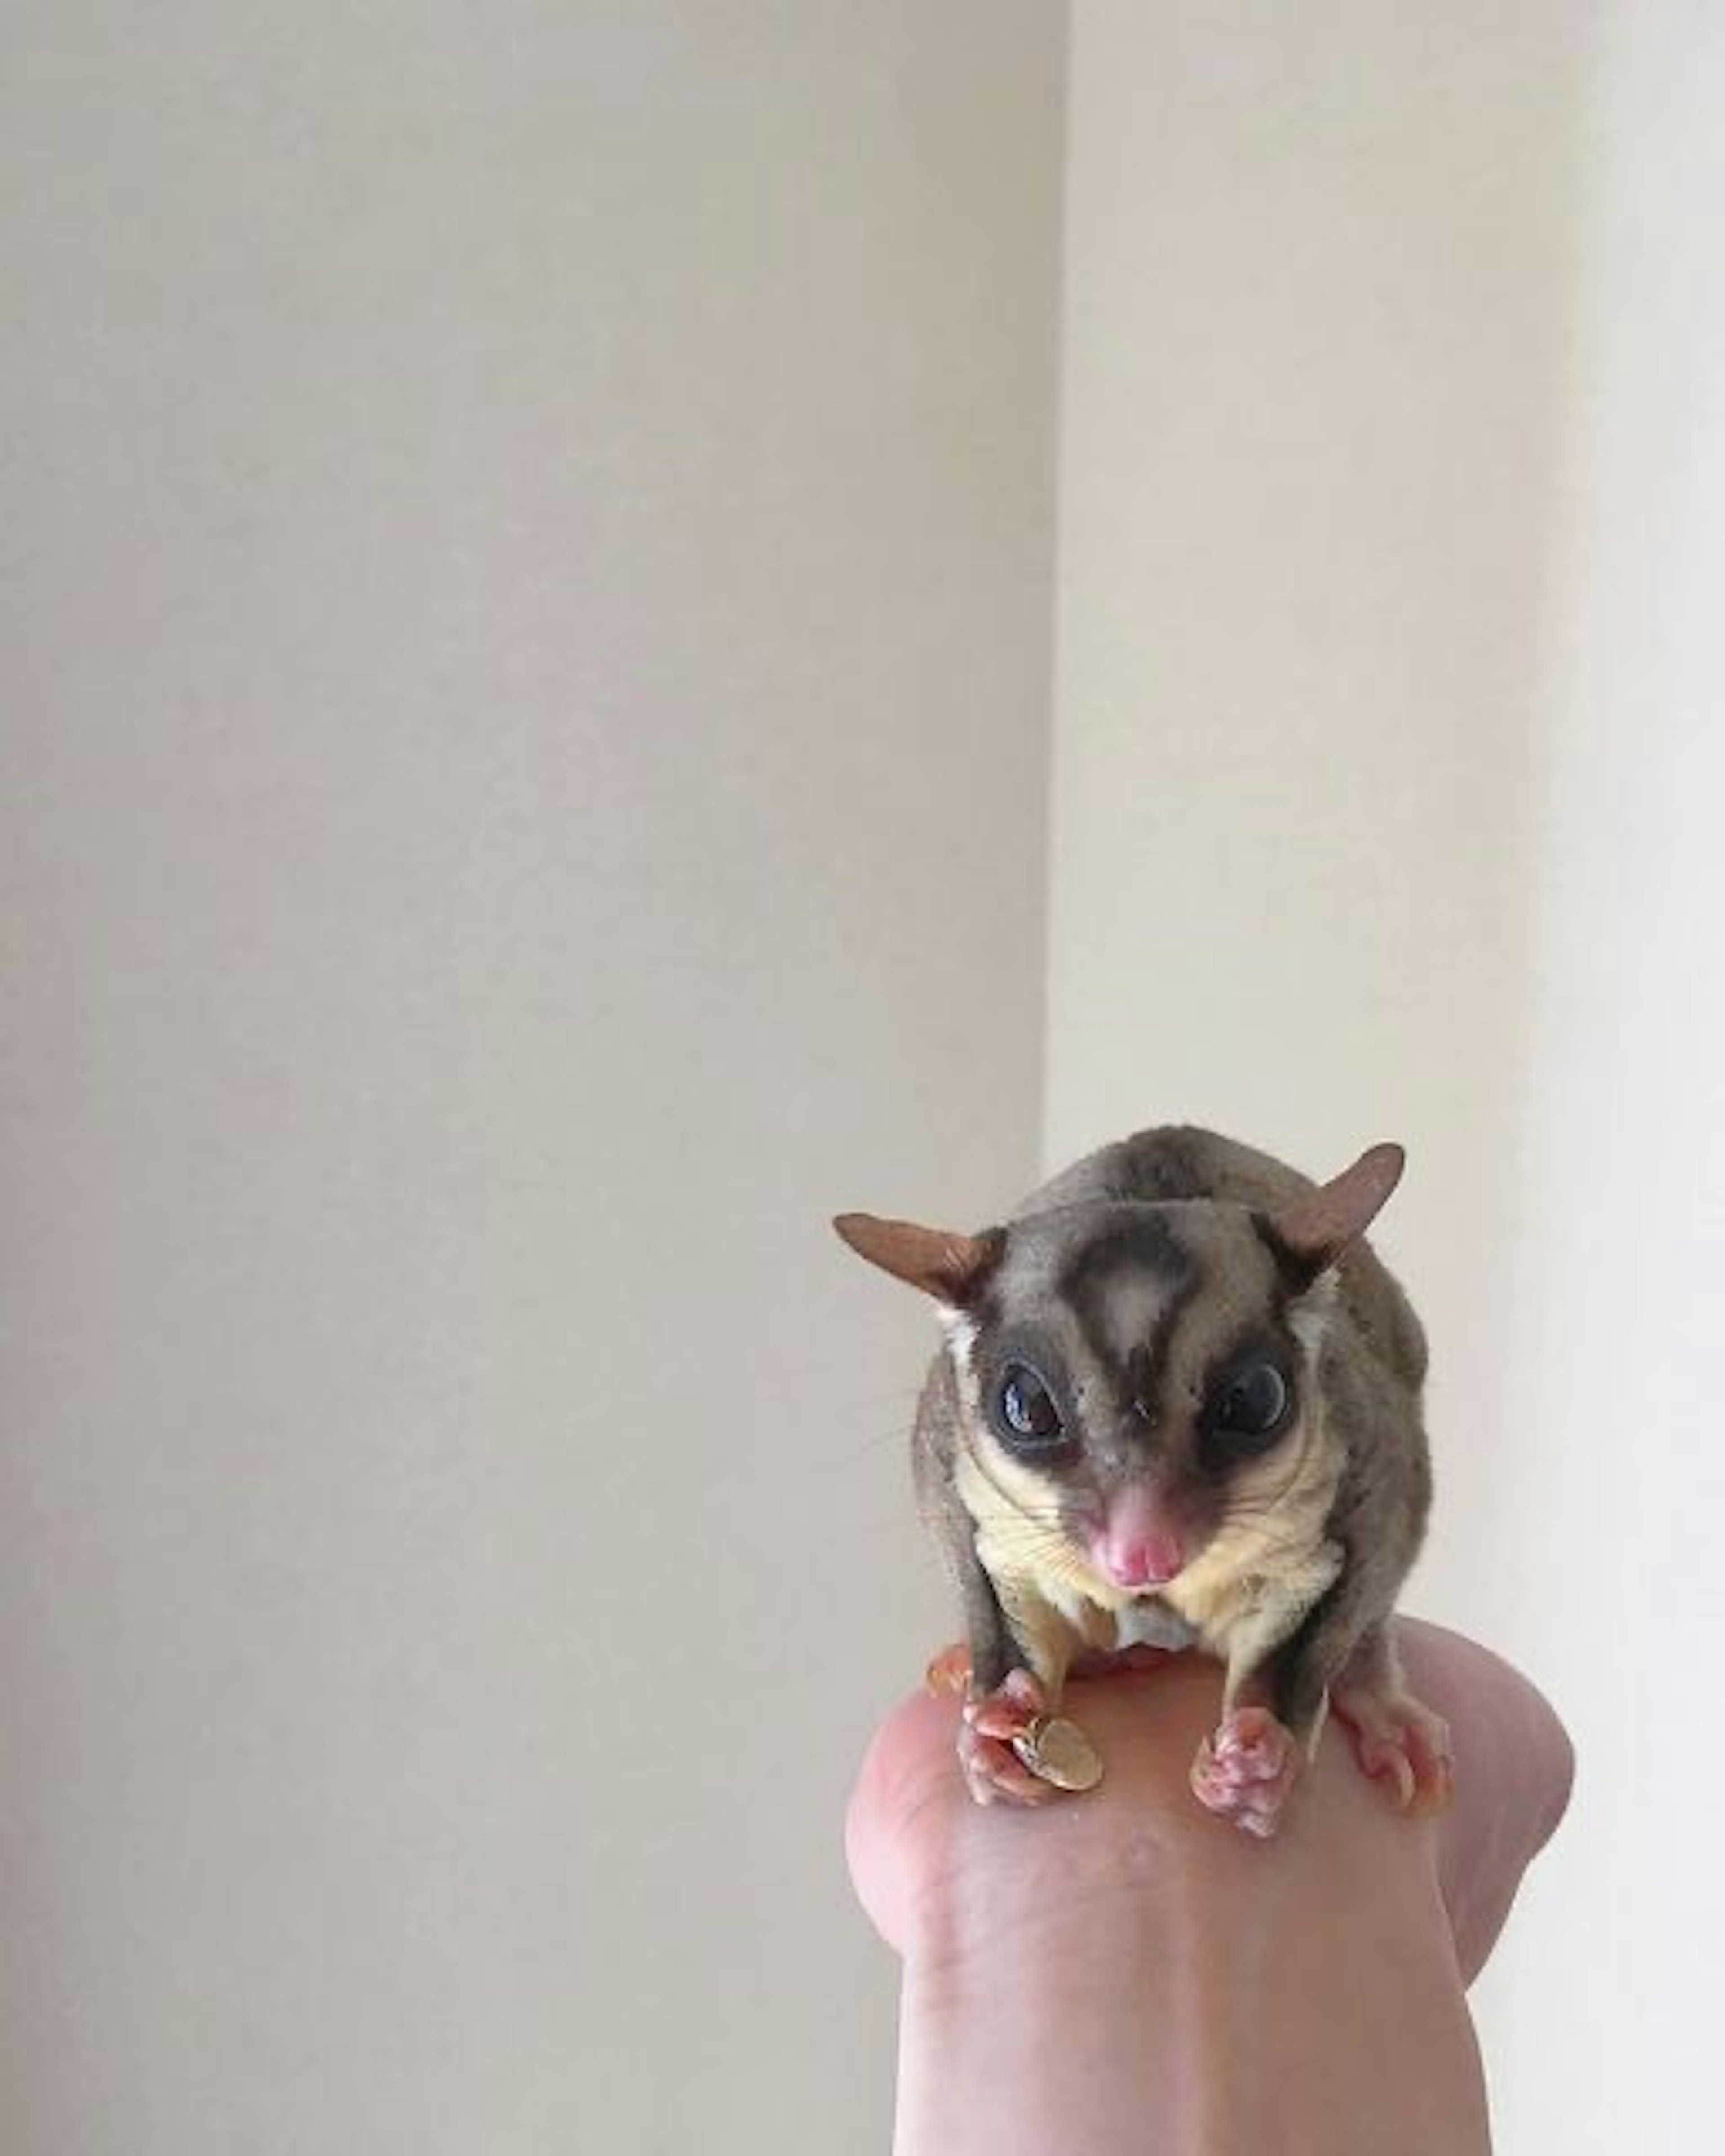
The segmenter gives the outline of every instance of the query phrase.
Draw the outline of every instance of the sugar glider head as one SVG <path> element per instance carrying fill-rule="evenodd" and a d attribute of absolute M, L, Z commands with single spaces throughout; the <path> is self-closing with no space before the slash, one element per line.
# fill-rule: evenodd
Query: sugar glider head
<path fill-rule="evenodd" d="M 970 1452 L 997 1491 L 1054 1553 L 1127 1594 L 1149 1593 L 1175 1580 L 1228 1522 L 1272 1503 L 1312 1433 L 1317 1365 L 1336 1264 L 1369 1225 L 1400 1180 L 1404 1153 L 1389 1144 L 1374 1146 L 1344 1173 L 1271 1213 L 1213 1199 L 1081 1202 L 968 1235 L 859 1213 L 839 1215 L 834 1225 L 851 1249 L 936 1301 L 947 1332 Z"/>

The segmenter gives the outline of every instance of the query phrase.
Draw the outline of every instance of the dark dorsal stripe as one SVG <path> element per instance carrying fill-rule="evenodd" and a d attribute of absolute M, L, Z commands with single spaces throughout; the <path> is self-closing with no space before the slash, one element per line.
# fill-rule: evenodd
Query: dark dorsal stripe
<path fill-rule="evenodd" d="M 1055 1292 L 1069 1308 L 1089 1350 L 1099 1364 L 1129 1383 L 1134 1397 L 1154 1400 L 1178 1315 L 1197 1292 L 1200 1268 L 1165 1218 L 1146 1208 L 1138 1217 L 1107 1226 L 1075 1252 L 1056 1281 Z M 1122 1368 L 1121 1346 L 1111 1332 L 1108 1319 L 1114 1295 L 1127 1273 L 1149 1274 L 1163 1291 L 1163 1310 L 1153 1338 L 1132 1342 L 1126 1355 L 1129 1368 Z"/>

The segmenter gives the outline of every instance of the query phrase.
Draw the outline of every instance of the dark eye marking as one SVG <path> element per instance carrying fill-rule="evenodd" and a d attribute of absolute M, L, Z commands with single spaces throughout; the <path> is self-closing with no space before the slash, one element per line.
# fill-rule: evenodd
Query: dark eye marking
<path fill-rule="evenodd" d="M 1227 1368 L 1212 1389 L 1204 1409 L 1203 1424 L 1207 1448 L 1215 1458 L 1224 1460 L 1249 1458 L 1270 1449 L 1282 1434 L 1291 1418 L 1294 1397 L 1291 1381 L 1278 1360 L 1268 1352 L 1259 1350 L 1243 1354 Z"/>
<path fill-rule="evenodd" d="M 1023 1456 L 1045 1454 L 1062 1447 L 1065 1441 L 1065 1424 L 1051 1390 L 1041 1376 L 1026 1363 L 1018 1361 L 1007 1363 L 993 1390 L 991 1418 L 997 1434 L 1008 1449 Z"/>

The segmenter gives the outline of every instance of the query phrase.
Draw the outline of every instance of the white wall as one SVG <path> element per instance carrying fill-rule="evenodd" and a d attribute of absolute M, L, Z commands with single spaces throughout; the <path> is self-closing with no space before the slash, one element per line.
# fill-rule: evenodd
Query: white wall
<path fill-rule="evenodd" d="M 1532 857 L 1529 1048 L 1520 1072 L 1527 1145 L 1511 1193 L 1519 1341 L 1502 1373 L 1514 1438 L 1505 1502 L 1517 1524 L 1517 1562 L 1479 1586 L 1481 1617 L 1538 1665 L 1567 1707 L 1581 1752 L 1580 1800 L 1530 1923 L 1511 1936 L 1488 2001 L 1515 2068 L 1502 2092 L 1508 2148 L 1702 2149 L 1717 2138 L 1719 1958 L 1725 1901 L 1712 1794 L 1725 1781 L 1725 1732 L 1709 1697 L 1725 1642 L 1715 1523 L 1725 1514 L 1725 1462 L 1712 1425 L 1710 1390 L 1725 1258 L 1725 979 L 1718 944 L 1725 905 L 1718 806 L 1725 796 L 1725 262 L 1718 242 L 1725 186 L 1725 18 L 1717 11 L 1668 6 L 1614 12 L 1597 38 L 1571 422 L 1570 518 L 1557 555 Z"/>
<path fill-rule="evenodd" d="M 1725 675 L 1718 506 L 1725 493 L 1725 280 L 1718 246 L 1725 25 L 1701 8 L 1327 4 L 1300 9 L 1078 0 L 1071 61 L 1047 1146 L 1055 1158 L 1147 1118 L 1184 1113 L 1257 1137 L 1320 1168 L 1382 1134 L 1409 1141 L 1413 1166 L 1384 1230 L 1434 1332 L 1439 1523 L 1412 1600 L 1505 1648 L 1548 1686 L 1579 1739 L 1579 1800 L 1479 1997 L 1504 2151 L 1709 2146 L 1723 1877 L 1710 1820 L 1722 1758 L 1707 1686 L 1724 1643 L 1712 1538 L 1725 1491 L 1707 1410 L 1725 1204 L 1718 1160 L 1725 1004 L 1716 944 L 1725 890 L 1717 839 Z"/>
<path fill-rule="evenodd" d="M 1147 10 L 1122 1 L 1077 11 L 1071 95 L 1048 1141 L 1058 1158 L 1136 1122 L 1184 1115 L 1240 1132 L 1315 1168 L 1343 1165 L 1373 1138 L 1402 1137 L 1414 1163 L 1384 1233 L 1413 1255 L 1439 1349 L 1441 1394 L 1476 1404 L 1501 1330 L 1480 1282 L 1492 1266 L 1525 1034 L 1530 803 L 1550 547 L 1563 523 L 1562 406 L 1575 302 L 1577 74 L 1557 9 L 1173 5 Z M 1491 1479 L 1451 1456 L 1449 1479 L 1484 1504 Z"/>
<path fill-rule="evenodd" d="M 198 2156 L 203 2151 L 875 2150 L 889 2117 L 891 1971 L 849 1905 L 838 1839 L 844 1793 L 865 1731 L 938 1630 L 901 1459 L 923 1317 L 843 1257 L 824 1223 L 840 1204 L 993 1209 L 1033 1172 L 1038 1107 L 1062 13 L 1030 0 L 816 6 L 81 4 L 13 11 L 0 126 L 9 168 L 0 914 L 5 923 L 3 1494 L 0 1498 L 0 2143 L 18 2156 Z"/>

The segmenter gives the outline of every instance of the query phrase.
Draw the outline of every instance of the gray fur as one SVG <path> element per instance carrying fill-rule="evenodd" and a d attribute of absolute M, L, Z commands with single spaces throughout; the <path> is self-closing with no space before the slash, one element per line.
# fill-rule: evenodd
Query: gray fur
<path fill-rule="evenodd" d="M 1237 1341 L 1266 1336 L 1303 1358 L 1301 1312 L 1323 1306 L 1316 1359 L 1301 1362 L 1307 1405 L 1341 1452 L 1340 1473 L 1322 1532 L 1342 1553 L 1339 1573 L 1317 1603 L 1290 1616 L 1290 1631 L 1257 1646 L 1276 1711 L 1302 1741 L 1314 1737 L 1329 1688 L 1345 1671 L 1382 1688 L 1395 1681 L 1388 1619 L 1425 1534 L 1431 1481 L 1420 1401 L 1427 1353 L 1422 1328 L 1400 1287 L 1362 1238 L 1348 1248 L 1326 1282 L 1294 1281 L 1266 1224 L 1317 1186 L 1265 1153 L 1204 1130 L 1182 1127 L 1147 1130 L 1091 1155 L 1031 1194 L 1011 1216 L 995 1262 L 963 1300 L 984 1391 L 1009 1343 L 1029 1342 L 1071 1388 L 1082 1430 L 1082 1456 L 1045 1476 L 1048 1516 L 1076 1533 L 1122 1484 L 1153 1471 L 1183 1492 L 1194 1519 L 1228 1517 L 1229 1480 L 1203 1464 L 1198 1403 Z M 977 1555 L 972 1520 L 953 1484 L 960 1450 L 976 1443 L 949 1353 L 934 1363 L 920 1403 L 912 1444 L 923 1512 L 963 1590 L 978 1686 L 986 1691 L 1034 1655 L 1003 1618 L 999 1597 Z"/>

